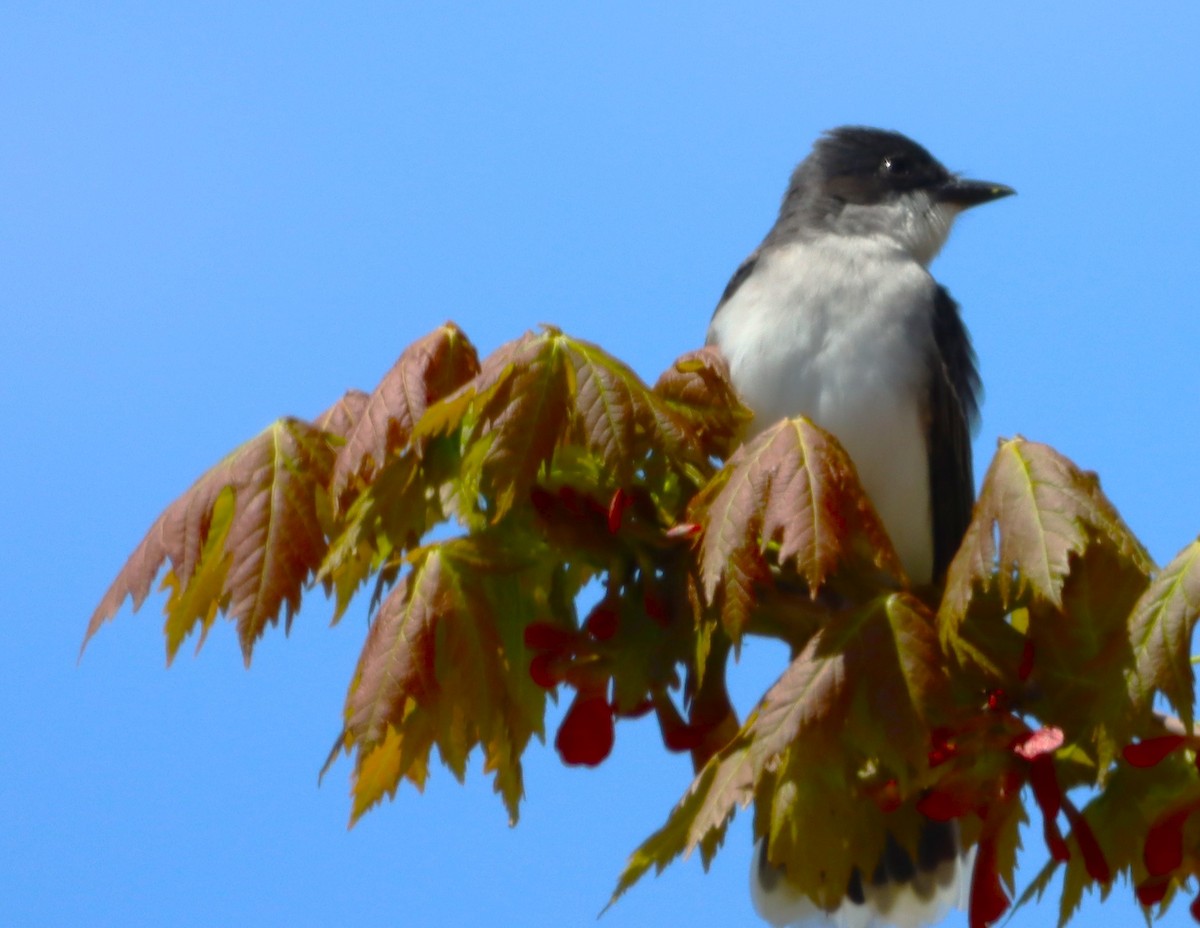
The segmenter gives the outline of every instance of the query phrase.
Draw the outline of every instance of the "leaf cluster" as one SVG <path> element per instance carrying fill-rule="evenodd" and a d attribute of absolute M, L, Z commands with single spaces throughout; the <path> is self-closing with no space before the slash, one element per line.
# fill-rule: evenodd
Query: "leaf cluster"
<path fill-rule="evenodd" d="M 351 391 L 313 422 L 283 418 L 228 456 L 160 515 L 95 610 L 88 638 L 130 598 L 136 610 L 162 572 L 168 660 L 191 633 L 202 640 L 219 615 L 234 621 L 247 663 L 267 625 L 291 622 L 304 596 L 319 588 L 335 602 L 335 621 L 369 587 L 372 621 L 348 691 L 336 749 L 352 756 L 352 822 L 407 781 L 422 787 L 434 752 L 461 779 L 476 748 L 513 822 L 523 797 L 522 756 L 532 737 L 543 738 L 546 700 L 564 692 L 571 702 L 554 742 L 565 764 L 598 765 L 613 749 L 618 720 L 653 715 L 668 750 L 690 752 L 698 775 L 663 826 L 634 852 L 615 893 L 696 848 L 707 866 L 737 809 L 753 803 L 755 834 L 769 839 L 770 859 L 821 907 L 836 908 L 854 871 L 871 872 L 889 835 L 915 855 L 923 820 L 957 821 L 963 840 L 978 847 L 969 913 L 973 927 L 993 923 L 1010 906 L 1021 824 L 1037 816 L 1053 859 L 1023 897 L 1042 893 L 1055 869 L 1064 867 L 1063 922 L 1090 886 L 1107 895 L 1120 872 L 1129 875 L 1142 905 L 1165 907 L 1200 866 L 1200 797 L 1190 640 L 1200 609 L 1200 540 L 1159 571 L 1090 475 L 1046 446 L 1017 438 L 999 443 L 960 551 L 937 589 L 909 581 L 850 461 L 835 439 L 804 419 L 785 420 L 740 445 L 747 417 L 716 354 L 706 349 L 683 356 L 652 387 L 596 346 L 548 328 L 506 344 L 481 362 L 464 334 L 449 322 L 408 348 L 371 394 Z M 736 718 L 725 688 L 725 669 L 747 635 L 770 636 L 790 644 L 794 658 L 745 720 Z M 1154 711 L 1164 698 L 1179 718 Z"/>

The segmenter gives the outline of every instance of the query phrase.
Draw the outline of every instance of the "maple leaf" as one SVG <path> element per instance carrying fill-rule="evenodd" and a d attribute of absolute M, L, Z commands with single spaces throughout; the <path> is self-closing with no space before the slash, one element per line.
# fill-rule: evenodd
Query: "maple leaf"
<path fill-rule="evenodd" d="M 361 390 L 350 389 L 342 397 L 313 420 L 313 425 L 331 435 L 344 440 L 354 430 L 361 419 L 369 403 L 370 396 Z"/>
<path fill-rule="evenodd" d="M 429 751 L 435 745 L 444 761 L 461 780 L 468 756 L 474 745 L 483 747 L 485 769 L 494 773 L 511 819 L 515 821 L 523 789 L 519 758 L 531 736 L 542 732 L 545 693 L 528 675 L 529 652 L 523 642 L 524 628 L 544 611 L 536 575 L 546 564 L 511 545 L 481 550 L 479 540 L 453 539 L 413 552 L 411 568 L 382 603 L 368 636 L 347 698 L 345 726 L 341 742 L 344 749 L 357 748 L 352 822 L 384 796 L 393 794 L 402 777 L 423 784 Z"/>
<path fill-rule="evenodd" d="M 654 386 L 654 393 L 663 398 L 670 410 L 685 421 L 690 431 L 697 437 L 704 452 L 709 456 L 723 459 L 728 457 L 740 441 L 743 430 L 754 415 L 743 405 L 730 380 L 727 363 L 718 349 L 713 345 L 681 355 L 660 377 Z"/>
<path fill-rule="evenodd" d="M 523 502 L 539 476 L 548 472 L 557 452 L 573 447 L 590 454 L 611 488 L 629 483 L 652 451 L 667 458 L 671 466 L 697 476 L 710 470 L 708 457 L 684 416 L 662 397 L 657 396 L 629 368 L 589 342 L 568 337 L 552 326 L 503 345 L 484 360 L 477 377 L 429 409 L 416 425 L 411 439 L 416 442 L 459 433 L 462 437 L 462 465 L 457 478 L 466 487 L 476 488 L 491 501 L 490 520 L 496 523 L 519 502 Z"/>
<path fill-rule="evenodd" d="M 164 568 L 167 658 L 193 633 L 200 643 L 221 614 L 235 619 L 246 660 L 267 625 L 292 618 L 314 575 L 337 600 L 336 619 L 360 586 L 374 576 L 376 612 L 348 692 L 338 752 L 353 753 L 352 823 L 405 780 L 422 788 L 434 753 L 461 780 L 475 750 L 514 822 L 523 796 L 522 754 L 533 736 L 543 737 L 546 697 L 564 690 L 572 706 L 555 742 L 567 763 L 600 764 L 614 744 L 614 721 L 653 711 L 669 750 L 689 750 L 700 771 L 666 823 L 633 854 L 613 898 L 646 873 L 696 849 L 707 867 L 738 808 L 754 802 L 754 828 L 775 864 L 820 907 L 837 907 L 854 873 L 870 873 L 891 841 L 913 854 L 927 821 L 956 821 L 963 846 L 981 845 L 969 918 L 978 927 L 999 917 L 1012 891 L 1025 783 L 1032 786 L 1056 860 L 1030 891 L 1064 866 L 1063 920 L 1091 885 L 1106 895 L 1117 872 L 1130 876 L 1141 901 L 1165 906 L 1187 877 L 1200 873 L 1200 772 L 1195 763 L 1189 643 L 1200 612 L 1200 540 L 1158 574 L 1095 480 L 1049 448 L 1017 438 L 1000 444 L 936 616 L 908 581 L 837 440 L 801 418 L 782 422 L 734 452 L 749 414 L 735 397 L 724 361 L 711 348 L 683 355 L 651 387 L 604 350 L 549 327 L 508 343 L 480 363 L 465 336 L 449 323 L 407 349 L 371 395 L 351 390 L 310 424 L 284 418 L 224 459 L 163 513 L 118 575 L 90 620 L 88 638 L 130 597 L 138 608 Z M 782 638 L 797 655 L 740 727 L 725 687 L 725 663 L 746 632 Z M 594 578 L 605 585 L 604 599 L 580 623 L 575 601 Z M 427 534 L 446 518 L 457 518 L 466 534 L 429 545 Z M 1165 722 L 1152 712 L 1161 691 L 1185 720 Z M 1079 784 L 1099 791 L 1082 813 L 1066 793 Z"/>
<path fill-rule="evenodd" d="M 448 322 L 408 347 L 370 395 L 364 407 L 357 411 L 354 424 L 345 432 L 346 442 L 339 453 L 332 477 L 331 493 L 334 499 L 340 499 L 352 479 L 369 480 L 388 458 L 407 443 L 415 425 L 429 406 L 456 390 L 479 372 L 479 362 L 475 349 L 457 326 Z"/>
<path fill-rule="evenodd" d="M 1101 491 L 1096 475 L 1083 471 L 1049 447 L 1019 437 L 1001 442 L 986 475 L 974 514 L 957 554 L 948 568 L 940 619 L 951 630 L 961 624 L 977 590 L 987 591 L 995 583 L 1003 608 L 1009 608 L 1018 598 L 1027 596 L 1061 608 L 1063 586 L 1069 573 L 1071 555 L 1082 555 L 1091 544 L 1109 545 L 1147 574 L 1153 568 L 1150 558 Z"/>
<path fill-rule="evenodd" d="M 725 628 L 736 641 L 748 623 L 758 587 L 769 579 L 768 546 L 777 545 L 771 556 L 778 565 L 790 567 L 805 581 L 813 597 L 840 566 L 870 566 L 896 579 L 904 575 L 879 519 L 859 486 L 852 463 L 833 437 L 804 418 L 784 420 L 740 448 L 694 500 L 688 518 L 702 526 L 698 566 L 707 602 L 720 601 Z"/>
<path fill-rule="evenodd" d="M 1136 564 L 1110 546 L 1090 545 L 1082 555 L 1072 555 L 1061 595 L 1061 609 L 1039 600 L 1029 607 L 1025 639 L 1033 654 L 1026 678 L 1030 696 L 1024 705 L 1045 723 L 1061 726 L 1070 741 L 1087 751 L 1101 777 L 1140 725 L 1148 721 L 1149 706 L 1138 709 L 1125 686 L 1134 664 L 1127 623 L 1130 612 L 1146 588 L 1148 578 Z"/>
<path fill-rule="evenodd" d="M 1156 845 L 1155 826 L 1166 823 L 1181 810 L 1200 805 L 1200 777 L 1194 764 L 1177 753 L 1148 768 L 1118 765 L 1105 787 L 1082 811 L 1069 810 L 1072 832 L 1066 837 L 1070 854 L 1066 862 L 1052 860 L 1037 874 L 1020 898 L 1018 906 L 1042 896 L 1058 868 L 1064 870 L 1058 925 L 1062 928 L 1079 907 L 1084 890 L 1098 884 L 1102 900 L 1108 896 L 1117 874 L 1124 873 L 1140 896 L 1145 895 L 1144 905 L 1159 901 L 1165 907 L 1178 882 L 1172 883 L 1170 877 L 1184 877 L 1190 870 L 1155 877 L 1147 867 L 1147 855 L 1151 864 L 1159 864 L 1164 847 Z"/>
<path fill-rule="evenodd" d="M 1143 707 L 1151 705 L 1155 691 L 1162 691 L 1180 717 L 1186 729 L 1191 729 L 1194 712 L 1194 674 L 1190 657 L 1190 647 L 1194 628 L 1200 615 L 1200 539 L 1185 547 L 1152 581 L 1133 609 L 1129 621 L 1129 637 L 1135 657 L 1134 671 L 1129 677 L 1130 692 L 1136 703 Z"/>
<path fill-rule="evenodd" d="M 276 622 L 284 608 L 288 625 L 299 607 L 301 591 L 325 554 L 326 542 L 319 513 L 334 455 L 327 432 L 295 418 L 279 420 L 206 473 L 159 517 L 119 573 L 92 616 L 83 644 L 117 611 L 128 596 L 139 609 L 164 561 L 171 565 L 164 583 L 173 590 L 167 604 L 168 659 L 172 658 L 180 642 L 198 624 L 205 630 L 219 611 L 236 621 L 245 661 L 249 662 L 253 646 L 268 624 Z"/>
<path fill-rule="evenodd" d="M 389 461 L 351 505 L 317 572 L 317 576 L 328 592 L 336 595 L 335 622 L 345 613 L 354 594 L 370 575 L 384 570 L 385 565 L 393 565 L 400 552 L 417 547 L 428 530 L 444 518 L 438 494 L 439 478 L 431 475 L 428 462 L 411 448 Z"/>
<path fill-rule="evenodd" d="M 653 866 L 660 870 L 676 857 L 699 848 L 706 867 L 736 810 L 752 801 L 772 809 L 771 839 L 775 840 L 786 821 L 803 823 L 803 832 L 772 847 L 773 862 L 786 865 L 801 889 L 834 904 L 846 890 L 846 880 L 830 880 L 829 872 L 847 876 L 855 865 L 873 866 L 886 831 L 855 787 L 862 769 L 874 766 L 913 784 L 916 768 L 925 768 L 929 733 L 925 721 L 946 692 L 933 616 L 910 594 L 893 594 L 879 599 L 817 632 L 762 699 L 735 737 L 708 761 L 663 827 L 635 851 L 620 879 L 614 900 Z M 844 848 L 845 854 L 818 863 L 807 852 L 814 845 Z M 825 821 L 834 837 L 825 843 L 811 833 L 815 821 Z M 810 820 L 795 812 L 801 802 L 805 808 L 824 808 L 829 813 Z M 857 816 L 831 813 L 847 803 L 857 808 Z M 860 829 L 852 841 L 845 831 L 851 824 Z"/>

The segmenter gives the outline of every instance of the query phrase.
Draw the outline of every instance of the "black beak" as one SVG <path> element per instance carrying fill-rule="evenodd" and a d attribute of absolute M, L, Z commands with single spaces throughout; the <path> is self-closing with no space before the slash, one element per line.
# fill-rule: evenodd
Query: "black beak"
<path fill-rule="evenodd" d="M 989 182 L 953 178 L 940 187 L 936 196 L 938 201 L 954 205 L 964 209 L 1015 194 L 1016 190 L 1006 185 Z"/>

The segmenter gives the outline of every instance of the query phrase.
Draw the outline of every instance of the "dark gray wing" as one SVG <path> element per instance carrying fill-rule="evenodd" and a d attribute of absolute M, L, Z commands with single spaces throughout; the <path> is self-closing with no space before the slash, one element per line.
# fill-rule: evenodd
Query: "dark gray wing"
<path fill-rule="evenodd" d="M 728 283 L 713 314 L 714 319 L 723 307 L 740 287 L 751 275 L 759 260 L 761 249 L 756 249 L 737 269 Z M 711 326 L 707 343 L 712 344 Z"/>
<path fill-rule="evenodd" d="M 971 518 L 974 501 L 974 483 L 971 444 L 971 434 L 977 424 L 981 383 L 968 334 L 959 314 L 957 304 L 940 285 L 936 290 L 933 329 L 936 354 L 928 401 L 929 433 L 928 449 L 934 546 L 934 579 L 939 582 L 957 550 Z"/>

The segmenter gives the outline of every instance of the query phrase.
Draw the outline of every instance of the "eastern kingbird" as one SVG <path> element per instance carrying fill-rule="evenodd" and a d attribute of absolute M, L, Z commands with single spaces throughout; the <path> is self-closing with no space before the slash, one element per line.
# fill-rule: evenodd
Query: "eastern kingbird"
<path fill-rule="evenodd" d="M 975 497 L 970 439 L 977 417 L 980 382 L 970 341 L 954 301 L 927 271 L 961 210 L 1015 193 L 1005 185 L 963 179 L 950 172 L 922 147 L 899 133 L 861 127 L 843 127 L 826 133 L 794 171 L 775 223 L 761 244 L 733 275 L 712 318 L 707 338 L 726 358 L 735 388 L 753 412 L 752 433 L 786 417 L 803 415 L 835 435 L 849 454 L 912 582 L 922 584 L 940 581 L 968 526 Z M 930 822 L 915 861 L 892 839 L 874 874 L 854 874 L 836 920 L 843 924 L 926 924 L 939 918 L 959 894 L 955 885 L 968 869 L 959 856 L 954 826 Z M 775 926 L 820 919 L 828 914 L 790 888 L 761 845 L 752 877 L 755 906 Z"/>

